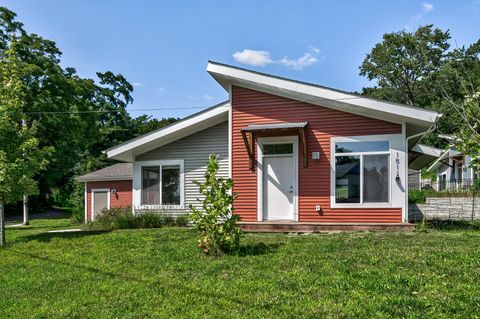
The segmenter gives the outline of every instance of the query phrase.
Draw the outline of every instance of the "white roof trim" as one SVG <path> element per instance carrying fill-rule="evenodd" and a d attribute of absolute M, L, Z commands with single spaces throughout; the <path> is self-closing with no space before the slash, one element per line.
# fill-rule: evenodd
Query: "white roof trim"
<path fill-rule="evenodd" d="M 439 166 L 443 164 L 444 163 L 440 162 L 446 158 L 448 158 L 450 153 L 450 149 L 448 149 L 436 160 L 435 161 L 427 170 L 428 172 L 436 170 Z"/>
<path fill-rule="evenodd" d="M 440 157 L 443 151 L 443 150 L 433 147 L 421 144 L 417 144 L 410 150 L 412 151 L 423 154 L 435 157 Z"/>
<path fill-rule="evenodd" d="M 83 178 L 85 179 L 79 178 L 75 178 L 76 181 L 81 182 L 89 182 L 108 181 L 125 181 L 132 180 L 133 177 L 131 176 L 126 176 L 118 177 L 110 176 L 112 177 L 107 177 L 101 178 L 103 177 L 89 178 Z"/>
<path fill-rule="evenodd" d="M 226 90 L 232 84 L 290 98 L 326 107 L 338 109 L 343 111 L 376 118 L 383 119 L 398 123 L 409 123 L 423 127 L 429 127 L 436 121 L 439 116 L 438 112 L 373 99 L 307 83 L 287 79 L 243 69 L 214 62 L 208 62 L 207 70 Z"/>
<path fill-rule="evenodd" d="M 111 148 L 105 151 L 108 158 L 129 162 L 134 161 L 135 156 L 149 151 L 153 149 L 169 143 L 181 138 L 197 132 L 222 122 L 228 120 L 228 114 L 230 107 L 230 103 L 224 102 L 206 110 L 199 112 L 165 127 L 128 141 Z"/>

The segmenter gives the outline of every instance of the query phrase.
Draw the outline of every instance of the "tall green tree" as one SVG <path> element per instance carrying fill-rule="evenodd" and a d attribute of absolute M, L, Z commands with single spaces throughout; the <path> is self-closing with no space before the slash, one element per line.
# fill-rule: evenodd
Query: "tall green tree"
<path fill-rule="evenodd" d="M 40 170 L 45 168 L 47 163 L 46 156 L 51 149 L 39 145 L 39 141 L 36 137 L 37 129 L 37 122 L 32 122 L 29 127 L 21 124 L 25 117 L 23 110 L 26 101 L 25 88 L 21 78 L 21 61 L 19 57 L 17 40 L 13 38 L 0 61 L 0 246 L 4 244 L 5 240 L 4 223 L 4 204 L 20 200 L 24 196 L 38 193 L 37 183 L 34 178 Z"/>
<path fill-rule="evenodd" d="M 367 56 L 360 67 L 360 75 L 365 76 L 370 80 L 376 81 L 378 88 L 366 90 L 366 93 L 390 100 L 411 105 L 417 105 L 422 104 L 422 95 L 427 94 L 432 74 L 441 67 L 450 46 L 448 42 L 450 38 L 450 34 L 430 25 L 420 27 L 414 32 L 403 31 L 384 34 L 382 42 L 378 43 Z"/>
<path fill-rule="evenodd" d="M 39 145 L 43 147 L 53 147 L 48 157 L 49 161 L 45 170 L 37 176 L 40 195 L 34 203 L 66 205 L 66 200 L 76 187 L 72 177 L 103 167 L 109 163 L 102 151 L 114 145 L 144 133 L 147 127 L 166 124 L 164 122 L 152 124 L 147 116 L 137 120 L 132 118 L 127 111 L 127 106 L 133 102 L 132 96 L 133 86 L 120 74 L 115 74 L 109 71 L 97 73 L 97 80 L 79 77 L 74 68 L 69 67 L 65 68 L 60 65 L 61 53 L 54 42 L 32 33 L 25 31 L 22 23 L 16 20 L 16 14 L 4 7 L 0 7 L 0 58 L 4 58 L 13 38 L 15 38 L 18 58 L 21 63 L 18 67 L 19 79 L 22 84 L 24 99 L 22 110 L 26 116 L 27 123 L 37 123 L 36 127 Z"/>
<path fill-rule="evenodd" d="M 364 88 L 362 93 L 369 96 L 399 103 L 407 104 L 438 111 L 445 115 L 438 121 L 436 131 L 428 135 L 423 139 L 423 143 L 439 147 L 446 147 L 447 141 L 438 138 L 438 134 L 454 134 L 460 131 L 465 123 L 450 102 L 462 103 L 464 96 L 470 93 L 469 85 L 480 80 L 480 41 L 466 47 L 450 49 L 449 41 L 450 35 L 449 31 L 443 31 L 430 25 L 419 27 L 418 31 L 412 32 L 403 31 L 385 34 L 382 42 L 378 43 L 367 56 L 360 67 L 360 74 L 375 82 L 376 86 Z"/>

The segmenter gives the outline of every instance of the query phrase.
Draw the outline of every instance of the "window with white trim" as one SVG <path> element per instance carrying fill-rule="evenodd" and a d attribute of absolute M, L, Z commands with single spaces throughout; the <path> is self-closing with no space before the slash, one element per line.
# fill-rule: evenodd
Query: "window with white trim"
<path fill-rule="evenodd" d="M 176 164 L 174 165 L 156 165 L 142 166 L 141 169 L 142 182 L 141 193 L 141 205 L 155 205 L 176 206 L 181 205 L 181 165 Z"/>
<path fill-rule="evenodd" d="M 389 141 L 366 141 L 362 142 L 335 142 L 334 147 L 335 165 L 334 169 L 335 175 L 335 204 L 341 204 L 385 203 L 389 203 L 390 181 L 390 171 L 390 146 Z"/>

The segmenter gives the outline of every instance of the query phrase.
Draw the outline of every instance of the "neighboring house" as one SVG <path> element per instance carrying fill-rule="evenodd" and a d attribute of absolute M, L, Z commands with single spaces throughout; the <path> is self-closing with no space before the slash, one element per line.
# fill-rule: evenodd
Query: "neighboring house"
<path fill-rule="evenodd" d="M 126 207 L 132 205 L 132 163 L 119 163 L 104 168 L 88 174 L 78 177 L 76 181 L 85 182 L 85 221 L 89 221 L 94 219 L 96 215 L 100 213 L 103 208 Z"/>
<path fill-rule="evenodd" d="M 479 172 L 477 168 L 471 166 L 471 156 L 466 156 L 460 152 L 455 147 L 451 147 L 446 150 L 443 153 L 428 169 L 428 171 L 436 173 L 436 183 L 433 183 L 432 187 L 438 191 L 447 190 L 452 191 L 460 189 L 468 189 L 479 176 Z"/>
<path fill-rule="evenodd" d="M 409 155 L 408 186 L 410 190 L 418 190 L 423 188 L 426 184 L 425 182 L 426 180 L 422 178 L 421 170 L 425 168 L 442 155 L 443 150 L 429 146 L 418 144 L 409 150 Z"/>
<path fill-rule="evenodd" d="M 209 61 L 207 71 L 229 94 L 229 100 L 160 129 L 108 149 L 105 154 L 111 159 L 133 164 L 131 204 L 135 212 L 147 209 L 166 209 L 184 213 L 189 204 L 198 205 L 198 188 L 192 181 L 202 180 L 209 154 L 218 154 L 220 168 L 219 177 L 233 177 L 235 192 L 238 196 L 234 207 L 243 222 L 283 221 L 313 223 L 407 223 L 408 163 L 423 159 L 433 161 L 433 156 L 416 144 L 434 125 L 440 114 L 433 111 L 377 100 L 317 85 L 274 76 Z M 91 196 L 89 182 L 86 189 L 87 201 Z M 89 208 L 86 204 L 86 219 L 90 218 Z M 109 189 L 105 183 L 101 188 Z"/>

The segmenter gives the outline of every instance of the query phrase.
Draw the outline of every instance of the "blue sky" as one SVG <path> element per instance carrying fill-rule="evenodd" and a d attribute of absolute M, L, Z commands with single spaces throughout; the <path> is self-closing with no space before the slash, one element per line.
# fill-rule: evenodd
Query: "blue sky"
<path fill-rule="evenodd" d="M 129 109 L 134 117 L 144 113 L 159 117 L 173 116 L 182 117 L 227 99 L 227 94 L 205 71 L 208 59 L 350 91 L 357 91 L 370 83 L 358 75 L 358 68 L 365 56 L 385 33 L 404 29 L 413 30 L 420 25 L 431 23 L 452 33 L 452 46 L 469 45 L 480 38 L 480 0 L 450 1 L 241 1 L 152 1 L 84 0 L 80 1 L 50 0 L 0 0 L 0 4 L 16 12 L 28 31 L 55 41 L 63 53 L 62 65 L 75 67 L 81 76 L 94 78 L 96 71 L 110 70 L 124 75 L 136 87 L 133 95 L 135 102 Z M 164 110 L 140 112 L 134 110 L 152 108 Z"/>

